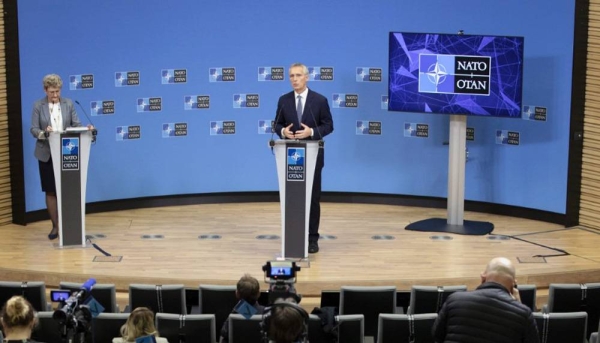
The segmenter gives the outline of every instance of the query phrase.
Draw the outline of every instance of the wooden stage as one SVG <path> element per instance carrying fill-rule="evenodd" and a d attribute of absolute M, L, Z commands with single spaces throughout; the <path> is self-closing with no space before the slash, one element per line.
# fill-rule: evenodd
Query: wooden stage
<path fill-rule="evenodd" d="M 489 259 L 498 256 L 508 257 L 515 263 L 519 284 L 535 284 L 541 289 L 547 288 L 549 283 L 571 283 L 600 282 L 600 230 L 578 227 L 566 228 L 553 224 L 509 217 L 467 212 L 464 219 L 489 221 L 495 224 L 494 235 L 515 235 L 528 242 L 516 239 L 499 240 L 489 236 L 471 236 L 405 231 L 404 226 L 415 221 L 435 217 L 446 217 L 446 210 L 385 205 L 322 203 L 321 234 L 336 238 L 320 240 L 321 252 L 310 256 L 310 266 L 300 270 L 296 287 L 303 296 L 318 296 L 323 289 L 338 289 L 343 285 L 396 285 L 399 290 L 409 290 L 411 285 L 446 285 L 467 284 L 470 290 L 480 283 L 478 276 Z M 95 257 L 104 255 L 93 247 L 59 249 L 46 238 L 51 226 L 49 221 L 38 222 L 26 226 L 10 225 L 2 227 L 2 242 L 0 250 L 0 279 L 19 281 L 45 281 L 48 288 L 56 287 L 60 281 L 82 282 L 93 276 L 100 283 L 114 283 L 120 291 L 126 291 L 129 283 L 184 284 L 189 287 L 207 284 L 234 285 L 244 272 L 263 280 L 262 267 L 266 261 L 274 259 L 280 250 L 280 240 L 258 240 L 259 235 L 280 235 L 279 203 L 241 203 L 180 206 L 130 210 L 87 215 L 87 233 L 100 248 L 115 256 L 122 256 L 121 262 L 94 262 Z M 544 258 L 531 258 L 536 255 L 553 255 L 561 253 L 535 244 L 539 244 L 565 250 L 569 255 Z M 142 235 L 164 235 L 162 239 L 142 239 Z M 198 239 L 203 235 L 218 235 L 221 239 Z M 433 236 L 446 236 L 451 239 L 432 239 Z M 393 236 L 388 240 L 372 237 Z"/>

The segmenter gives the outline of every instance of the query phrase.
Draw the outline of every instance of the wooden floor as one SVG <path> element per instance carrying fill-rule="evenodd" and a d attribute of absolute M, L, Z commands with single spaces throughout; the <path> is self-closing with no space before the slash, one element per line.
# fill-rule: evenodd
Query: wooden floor
<path fill-rule="evenodd" d="M 515 235 L 520 239 L 499 240 L 489 236 L 468 236 L 407 231 L 403 227 L 412 222 L 433 217 L 446 217 L 445 210 L 379 205 L 322 203 L 321 234 L 336 238 L 320 240 L 321 252 L 310 256 L 310 265 L 300 270 L 297 284 L 298 292 L 308 296 L 318 295 L 322 289 L 338 289 L 343 285 L 396 285 L 399 290 L 410 289 L 411 285 L 441 285 L 466 284 L 471 289 L 479 283 L 478 276 L 489 259 L 498 256 L 508 257 L 516 264 L 519 284 L 535 284 L 542 289 L 555 282 L 600 282 L 600 231 L 578 227 L 566 228 L 553 224 L 509 217 L 467 212 L 464 219 L 489 221 L 495 224 L 494 235 Z M 93 247 L 60 249 L 47 239 L 50 223 L 46 221 L 23 226 L 11 225 L 1 227 L 2 241 L 0 248 L 0 279 L 22 281 L 45 281 L 50 288 L 62 281 L 84 281 L 92 276 L 100 283 L 115 283 L 120 290 L 126 290 L 130 283 L 147 283 L 158 284 L 181 283 L 193 288 L 201 284 L 233 285 L 245 272 L 263 280 L 262 265 L 280 252 L 281 240 L 258 240 L 257 235 L 280 235 L 279 203 L 242 203 L 153 208 L 87 215 L 87 234 L 96 236 L 92 240 L 102 249 L 115 256 L 122 256 L 121 262 L 94 262 L 95 257 L 103 255 Z M 541 259 L 532 256 L 560 254 L 541 245 L 563 249 L 571 255 Z M 142 239 L 142 235 L 164 235 L 163 239 Z M 218 235 L 221 239 L 198 239 L 203 235 Z M 373 239 L 377 236 L 393 236 L 391 240 Z M 432 236 L 446 236 L 450 239 L 433 239 Z"/>

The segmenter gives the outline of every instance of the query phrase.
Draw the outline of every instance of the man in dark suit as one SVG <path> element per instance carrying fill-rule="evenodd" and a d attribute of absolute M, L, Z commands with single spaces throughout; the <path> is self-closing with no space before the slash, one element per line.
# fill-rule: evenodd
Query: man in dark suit
<path fill-rule="evenodd" d="M 275 121 L 275 131 L 281 138 L 305 140 L 320 140 L 333 131 L 333 121 L 327 98 L 307 88 L 308 75 L 308 69 L 304 64 L 296 63 L 289 68 L 289 76 L 293 91 L 281 96 L 278 102 Z M 324 149 L 320 147 L 317 159 L 314 177 L 310 210 L 309 229 L 309 253 L 316 253 L 320 250 L 318 244 L 319 234 L 320 210 L 321 178 L 322 169 L 324 166 Z"/>

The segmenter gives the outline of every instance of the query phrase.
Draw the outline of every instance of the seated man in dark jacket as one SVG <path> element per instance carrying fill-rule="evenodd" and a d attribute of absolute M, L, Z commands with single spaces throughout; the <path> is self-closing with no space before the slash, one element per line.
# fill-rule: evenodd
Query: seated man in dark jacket
<path fill-rule="evenodd" d="M 232 313 L 240 313 L 239 309 L 245 308 L 244 313 L 251 312 L 255 314 L 263 314 L 265 308 L 258 303 L 258 299 L 260 295 L 260 286 L 258 280 L 246 273 L 238 282 L 236 288 L 236 295 L 239 300 L 238 303 L 232 311 Z M 229 318 L 224 323 L 221 329 L 221 334 L 220 343 L 227 343 L 229 340 Z"/>
<path fill-rule="evenodd" d="M 537 327 L 530 309 L 521 303 L 516 286 L 515 269 L 510 260 L 503 258 L 494 258 L 489 263 L 486 269 L 481 275 L 482 284 L 475 290 L 470 292 L 457 292 L 450 295 L 440 311 L 433 328 L 433 334 L 437 343 L 451 343 L 455 342 L 468 343 L 520 343 L 539 342 Z"/>

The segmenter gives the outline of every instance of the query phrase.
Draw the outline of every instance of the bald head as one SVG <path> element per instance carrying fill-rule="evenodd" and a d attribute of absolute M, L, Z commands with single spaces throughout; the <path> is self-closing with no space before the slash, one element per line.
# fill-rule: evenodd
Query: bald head
<path fill-rule="evenodd" d="M 498 283 L 502 285 L 511 291 L 514 286 L 516 278 L 516 272 L 514 267 L 512 263 L 508 258 L 498 257 L 491 260 L 488 264 L 485 271 L 481 274 L 482 282 L 493 282 Z"/>

